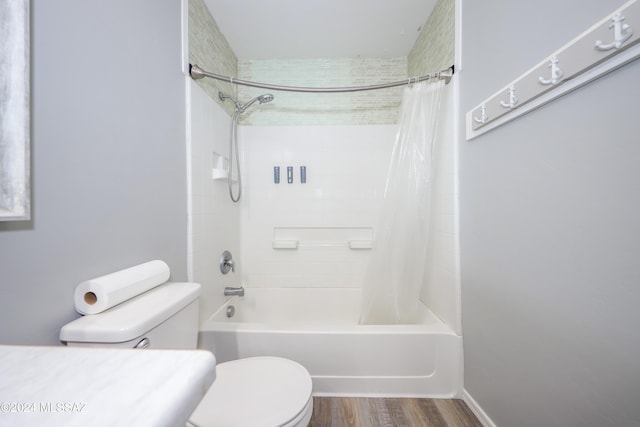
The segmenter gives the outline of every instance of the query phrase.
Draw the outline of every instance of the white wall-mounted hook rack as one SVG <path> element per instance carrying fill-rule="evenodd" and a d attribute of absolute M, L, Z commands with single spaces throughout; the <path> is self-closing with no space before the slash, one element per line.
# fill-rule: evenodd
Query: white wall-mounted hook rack
<path fill-rule="evenodd" d="M 466 113 L 466 139 L 470 140 L 508 122 L 565 94 L 577 89 L 598 78 L 615 70 L 640 57 L 640 37 L 632 32 L 632 23 L 640 23 L 640 0 L 628 0 L 627 2 L 526 72 Z M 613 42 L 605 44 L 601 41 L 611 38 L 613 28 Z M 560 67 L 559 58 L 562 58 L 562 67 Z"/>

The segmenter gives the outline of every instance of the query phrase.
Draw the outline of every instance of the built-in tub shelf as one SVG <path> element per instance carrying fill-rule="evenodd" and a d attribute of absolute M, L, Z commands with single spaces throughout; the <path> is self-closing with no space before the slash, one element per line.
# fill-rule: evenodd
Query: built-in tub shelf
<path fill-rule="evenodd" d="M 273 249 L 297 249 L 299 245 L 299 241 L 295 240 L 273 240 L 272 245 Z"/>
<path fill-rule="evenodd" d="M 272 245 L 273 249 L 293 250 L 303 247 L 345 247 L 354 250 L 369 250 L 373 248 L 373 227 L 274 227 L 274 235 Z"/>
<path fill-rule="evenodd" d="M 300 242 L 296 240 L 273 240 L 272 245 L 273 249 L 297 249 L 300 247 L 347 247 L 354 250 L 365 249 L 373 249 L 373 240 L 355 240 L 344 242 Z"/>
<path fill-rule="evenodd" d="M 630 0 L 570 42 L 559 49 L 519 77 L 466 113 L 466 139 L 470 140 L 510 121 L 621 67 L 640 57 L 640 0 Z"/>

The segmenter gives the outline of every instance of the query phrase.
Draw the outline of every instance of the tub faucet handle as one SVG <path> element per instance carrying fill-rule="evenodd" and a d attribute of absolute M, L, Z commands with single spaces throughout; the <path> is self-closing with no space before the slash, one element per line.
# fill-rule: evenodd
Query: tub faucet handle
<path fill-rule="evenodd" d="M 226 274 L 230 271 L 235 272 L 235 263 L 232 257 L 232 255 L 229 251 L 225 250 L 222 254 L 222 255 L 219 261 L 220 270 L 222 274 Z"/>

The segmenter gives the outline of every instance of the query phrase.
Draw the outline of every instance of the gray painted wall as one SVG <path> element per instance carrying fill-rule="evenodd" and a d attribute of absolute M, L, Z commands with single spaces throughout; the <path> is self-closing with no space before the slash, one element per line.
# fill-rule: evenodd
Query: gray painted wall
<path fill-rule="evenodd" d="M 33 221 L 0 225 L 0 344 L 58 344 L 58 331 L 63 324 L 78 316 L 73 309 L 73 289 L 81 281 L 152 259 L 163 259 L 170 265 L 173 280 L 186 280 L 186 202 L 184 80 L 181 70 L 180 1 L 128 0 L 97 1 L 33 0 L 32 5 L 32 91 Z M 142 73 L 135 70 L 143 65 L 153 71 Z"/>
<path fill-rule="evenodd" d="M 461 243 L 465 388 L 498 426 L 538 427 L 569 426 L 640 426 L 640 332 L 640 309 L 640 223 L 637 216 L 640 209 L 640 122 L 638 118 L 640 95 L 640 62 L 636 62 L 550 104 L 470 142 L 460 141 Z M 583 0 L 523 2 L 490 0 L 483 2 L 464 1 L 462 12 L 461 120 L 464 113 L 621 5 L 622 1 Z"/>

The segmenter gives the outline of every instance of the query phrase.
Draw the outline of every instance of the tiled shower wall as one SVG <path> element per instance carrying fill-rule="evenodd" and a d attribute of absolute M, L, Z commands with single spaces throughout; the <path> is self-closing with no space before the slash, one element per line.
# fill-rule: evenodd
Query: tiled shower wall
<path fill-rule="evenodd" d="M 268 107 L 243 118 L 243 125 L 291 125 L 295 126 L 316 125 L 351 125 L 396 124 L 402 93 L 402 86 L 380 90 L 332 94 L 319 94 L 284 92 L 274 92 L 275 99 Z M 277 60 L 238 60 L 238 71 L 240 79 L 292 86 L 327 87 L 341 87 L 362 86 L 407 79 L 407 58 L 402 58 L 340 58 Z M 240 86 L 238 92 L 240 99 L 250 99 L 266 91 L 265 90 Z"/>
<path fill-rule="evenodd" d="M 455 32 L 455 0 L 439 0 L 424 25 L 415 44 L 407 57 L 395 58 L 338 58 L 279 60 L 238 60 L 238 77 L 247 80 L 294 86 L 327 87 L 361 86 L 403 80 L 410 76 L 420 76 L 445 69 L 454 64 Z M 317 94 L 282 92 L 274 92 L 276 99 L 269 107 L 260 112 L 243 118 L 243 125 L 351 125 L 396 124 L 402 95 L 402 87 L 380 90 L 338 94 Z M 260 89 L 238 86 L 238 96 L 243 100 L 248 100 L 266 91 Z"/>
<path fill-rule="evenodd" d="M 188 219 L 189 223 L 188 252 L 189 279 L 201 284 L 200 312 L 202 321 L 224 302 L 223 290 L 224 286 L 239 286 L 243 263 L 239 263 L 236 273 L 221 274 L 218 262 L 223 250 L 229 250 L 237 261 L 240 256 L 240 207 L 230 202 L 226 180 L 212 180 L 212 172 L 214 165 L 214 153 L 228 158 L 229 116 L 200 86 L 189 80 L 187 90 L 190 121 L 188 142 L 187 167 L 189 191 L 189 200 Z"/>
<path fill-rule="evenodd" d="M 427 20 L 407 58 L 409 75 L 420 75 L 445 69 L 454 64 L 455 40 L 455 0 L 439 0 Z"/>
<path fill-rule="evenodd" d="M 238 60 L 218 26 L 203 0 L 188 0 L 188 34 L 189 64 L 195 64 L 208 71 L 228 76 L 237 77 Z M 237 90 L 235 86 L 228 83 L 209 78 L 197 79 L 197 84 L 229 114 L 233 113 L 233 103 L 222 103 L 217 96 L 220 91 L 237 96 Z"/>

